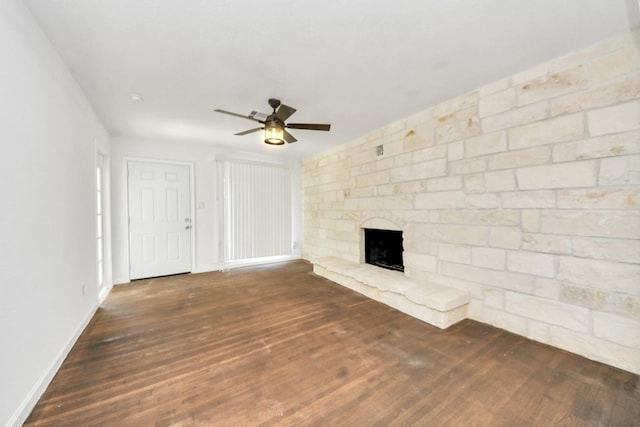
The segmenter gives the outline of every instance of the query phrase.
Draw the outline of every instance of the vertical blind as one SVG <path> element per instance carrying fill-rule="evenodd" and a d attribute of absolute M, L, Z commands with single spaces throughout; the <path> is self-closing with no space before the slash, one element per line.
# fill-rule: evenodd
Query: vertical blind
<path fill-rule="evenodd" d="M 225 260 L 230 261 L 264 257 L 288 255 L 292 254 L 291 241 L 291 170 L 279 166 L 235 161 L 225 161 L 224 167 L 225 233 Z"/>

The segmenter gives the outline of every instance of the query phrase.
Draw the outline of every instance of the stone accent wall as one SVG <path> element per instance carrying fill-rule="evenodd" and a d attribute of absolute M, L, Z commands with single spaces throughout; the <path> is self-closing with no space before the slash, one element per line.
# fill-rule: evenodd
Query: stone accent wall
<path fill-rule="evenodd" d="M 361 224 L 376 218 L 392 222 L 404 231 L 406 276 L 470 291 L 469 317 L 640 374 L 640 59 L 636 45 L 640 32 L 636 31 L 560 58 L 447 101 L 303 162 L 304 259 L 333 255 L 352 262 L 361 262 Z M 376 156 L 379 145 L 384 147 L 384 155 Z"/>

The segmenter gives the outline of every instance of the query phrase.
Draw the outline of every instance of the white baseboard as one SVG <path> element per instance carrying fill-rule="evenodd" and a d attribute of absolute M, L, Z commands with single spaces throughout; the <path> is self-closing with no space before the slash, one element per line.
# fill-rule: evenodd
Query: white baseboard
<path fill-rule="evenodd" d="M 227 261 L 222 264 L 219 269 L 222 270 L 226 270 L 243 267 L 254 266 L 265 264 L 268 264 L 293 260 L 300 259 L 300 256 L 294 255 L 286 255 L 284 256 L 279 256 L 259 258 L 248 259 L 244 260 L 232 261 Z"/>
<path fill-rule="evenodd" d="M 95 314 L 100 305 L 96 305 L 79 326 L 67 344 L 60 352 L 54 361 L 36 383 L 16 410 L 13 415 L 9 420 L 6 427 L 18 427 L 22 426 L 54 377 L 58 370 L 76 342 Z"/>

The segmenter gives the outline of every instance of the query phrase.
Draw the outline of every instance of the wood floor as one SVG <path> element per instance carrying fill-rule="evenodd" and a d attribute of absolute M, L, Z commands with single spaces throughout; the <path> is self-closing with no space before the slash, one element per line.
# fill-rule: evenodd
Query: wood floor
<path fill-rule="evenodd" d="M 640 394 L 639 377 L 474 321 L 463 321 L 444 332 L 312 274 L 308 262 L 299 261 L 229 271 L 159 278 L 116 287 L 90 323 L 29 418 L 25 426 L 460 426 L 640 426 Z"/>

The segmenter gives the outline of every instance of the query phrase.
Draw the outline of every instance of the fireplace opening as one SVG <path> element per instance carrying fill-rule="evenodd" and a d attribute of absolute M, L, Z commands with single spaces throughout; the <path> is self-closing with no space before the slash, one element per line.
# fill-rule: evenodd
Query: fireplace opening
<path fill-rule="evenodd" d="M 368 229 L 364 228 L 365 252 L 365 262 L 369 264 L 397 271 L 404 272 L 403 257 L 403 242 L 402 231 L 383 230 L 375 229 Z"/>

